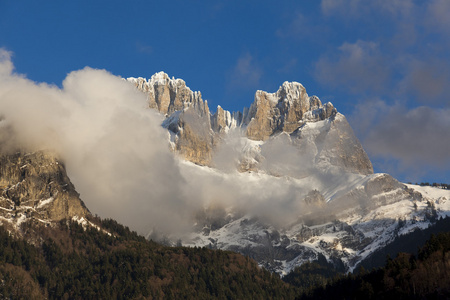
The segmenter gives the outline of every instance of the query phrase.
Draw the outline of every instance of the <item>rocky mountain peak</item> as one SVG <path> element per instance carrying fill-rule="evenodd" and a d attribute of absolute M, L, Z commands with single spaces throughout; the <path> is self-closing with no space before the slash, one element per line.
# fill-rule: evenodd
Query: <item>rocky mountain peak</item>
<path fill-rule="evenodd" d="M 212 160 L 216 147 L 221 144 L 230 129 L 238 128 L 248 139 L 259 142 L 264 142 L 273 138 L 280 133 L 292 134 L 289 144 L 299 150 L 300 155 L 312 159 L 312 163 L 323 165 L 325 169 L 330 165 L 339 167 L 347 171 L 365 174 L 374 173 L 369 159 L 343 115 L 336 119 L 337 111 L 330 102 L 323 104 L 317 96 L 309 96 L 301 83 L 285 81 L 276 92 L 270 93 L 259 90 L 255 93 L 254 101 L 249 109 L 244 109 L 243 113 L 239 112 L 230 112 L 218 106 L 215 113 L 211 115 L 206 101 L 202 101 L 200 92 L 192 92 L 183 80 L 171 78 L 164 72 L 160 72 L 153 75 L 148 81 L 142 77 L 136 78 L 127 78 L 140 90 L 148 95 L 149 106 L 156 109 L 167 117 L 162 126 L 170 131 L 172 149 L 183 158 L 197 164 L 212 166 Z M 257 170 L 259 163 L 265 160 L 260 149 L 268 148 L 262 145 L 248 151 L 249 147 L 244 147 L 241 151 L 237 169 L 241 171 Z M 320 125 L 314 126 L 304 126 L 316 123 Z M 327 120 L 330 122 L 318 122 Z"/>
<path fill-rule="evenodd" d="M 291 82 L 285 81 L 279 88 L 276 94 L 281 101 L 288 101 L 290 102 L 295 101 L 299 99 L 301 101 L 305 101 L 308 99 L 308 95 L 306 92 L 306 90 L 302 84 L 297 82 Z"/>
<path fill-rule="evenodd" d="M 290 133 L 303 125 L 306 121 L 310 121 L 314 122 L 326 119 L 333 115 L 337 112 L 331 103 L 323 105 L 317 96 L 309 97 L 304 86 L 297 82 L 289 82 L 285 81 L 276 93 L 270 93 L 263 91 L 257 91 L 255 95 L 255 99 L 246 116 L 244 122 L 247 126 L 247 135 L 250 139 L 257 140 L 266 140 L 275 133 L 284 131 Z"/>
<path fill-rule="evenodd" d="M 192 106 L 202 116 L 209 116 L 209 109 L 206 101 L 202 101 L 202 96 L 200 92 L 193 92 L 186 84 L 184 80 L 180 79 L 170 78 L 165 72 L 159 72 L 155 74 L 148 80 L 142 77 L 135 78 L 133 77 L 127 78 L 127 81 L 131 82 L 140 90 L 148 95 L 149 107 L 156 109 L 161 113 L 168 116 L 177 111 L 186 109 Z"/>

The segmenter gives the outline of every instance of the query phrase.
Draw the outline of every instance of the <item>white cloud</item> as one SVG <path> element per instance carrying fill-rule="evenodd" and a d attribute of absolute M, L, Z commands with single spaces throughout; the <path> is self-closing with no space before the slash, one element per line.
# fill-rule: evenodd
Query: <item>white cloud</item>
<path fill-rule="evenodd" d="M 207 207 L 218 203 L 222 206 L 263 218 L 279 225 L 296 220 L 302 212 L 302 197 L 314 187 L 308 186 L 299 186 L 294 182 L 289 183 L 283 178 L 275 178 L 268 176 L 256 177 L 251 174 L 239 174 L 234 170 L 233 176 L 212 172 L 207 168 L 202 169 L 187 163 L 180 163 L 169 150 L 167 132 L 161 126 L 162 116 L 148 108 L 145 94 L 137 91 L 133 85 L 105 71 L 86 68 L 68 74 L 61 88 L 33 82 L 12 72 L 11 63 L 7 54 L 3 53 L 4 58 L 0 65 L 0 69 L 5 71 L 0 78 L 0 151 L 16 149 L 12 146 L 28 149 L 51 149 L 57 152 L 65 164 L 69 176 L 89 209 L 102 217 L 111 217 L 144 235 L 154 228 L 175 238 L 181 237 L 192 229 L 195 214 Z M 248 67 L 245 57 L 239 66 L 244 70 Z M 224 160 L 234 159 L 232 155 L 225 154 Z M 8 126 L 12 128 L 12 132 L 5 130 Z M 280 151 L 285 148 L 278 144 Z"/>
<path fill-rule="evenodd" d="M 13 65 L 11 59 L 12 53 L 2 48 L 0 48 L 0 76 L 9 76 L 13 71 Z"/>
<path fill-rule="evenodd" d="M 0 79 L 0 113 L 13 131 L 13 136 L 2 130 L 0 145 L 11 147 L 11 141 L 14 137 L 17 146 L 33 149 L 52 149 L 58 152 L 65 164 L 69 175 L 90 210 L 104 217 L 112 217 L 128 225 L 141 233 L 146 233 L 152 226 L 157 226 L 163 230 L 181 232 L 186 228 L 191 204 L 186 204 L 181 191 L 182 185 L 175 183 L 183 181 L 175 161 L 167 146 L 167 133 L 160 127 L 161 117 L 152 111 L 146 109 L 147 103 L 145 95 L 137 91 L 131 84 L 103 70 L 96 70 L 88 68 L 70 73 L 64 81 L 62 89 L 44 84 L 37 84 L 25 78 L 2 70 L 12 70 L 11 61 L 6 58 L 0 64 L 2 75 Z M 168 222 L 171 218 L 179 221 Z M 2 57 L 8 56 L 3 52 Z"/>

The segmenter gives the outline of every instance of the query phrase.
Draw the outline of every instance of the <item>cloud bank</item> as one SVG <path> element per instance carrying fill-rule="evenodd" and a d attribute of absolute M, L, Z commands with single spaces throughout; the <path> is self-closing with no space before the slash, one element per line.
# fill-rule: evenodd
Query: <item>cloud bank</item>
<path fill-rule="evenodd" d="M 435 178 L 440 177 L 445 181 L 441 174 L 450 169 L 450 142 L 450 110 L 446 108 L 433 108 L 422 106 L 415 108 L 409 108 L 400 103 L 390 104 L 380 99 L 372 99 L 356 106 L 354 114 L 349 118 L 351 122 L 358 125 L 355 130 L 359 136 L 363 137 L 362 142 L 371 157 L 375 159 L 384 159 L 387 163 L 382 165 L 382 169 L 390 173 L 401 173 L 407 180 L 416 181 L 423 176 L 434 174 Z M 392 159 L 397 161 L 394 165 Z"/>
<path fill-rule="evenodd" d="M 315 187 L 308 183 L 303 186 L 287 183 L 285 179 L 266 176 L 240 174 L 230 169 L 225 173 L 220 174 L 177 160 L 169 150 L 167 131 L 161 127 L 162 117 L 148 107 L 146 96 L 129 83 L 103 70 L 87 68 L 69 73 L 62 84 L 62 88 L 45 84 L 33 82 L 21 75 L 16 74 L 8 52 L 0 50 L 0 115 L 4 117 L 0 122 L 0 147 L 1 151 L 14 150 L 19 146 L 28 151 L 36 149 L 51 149 L 56 151 L 64 162 L 69 176 L 89 209 L 95 214 L 116 219 L 142 234 L 148 234 L 153 228 L 176 239 L 192 229 L 195 214 L 207 207 L 233 208 L 238 213 L 250 213 L 280 226 L 297 219 L 302 211 L 302 197 Z M 275 144 L 270 150 L 283 149 L 282 145 Z"/>
<path fill-rule="evenodd" d="M 14 137 L 15 144 L 28 149 L 54 149 L 64 161 L 70 177 L 90 210 L 104 217 L 112 217 L 143 233 L 153 226 L 158 225 L 167 231 L 179 231 L 184 224 L 180 222 L 166 222 L 170 219 L 186 220 L 184 214 L 189 214 L 189 207 L 178 183 L 184 181 L 173 157 L 165 143 L 167 133 L 160 127 L 161 117 L 147 108 L 146 97 L 127 82 L 105 71 L 86 68 L 70 73 L 63 82 L 62 88 L 36 83 L 14 73 L 9 53 L 2 49 L 0 53 L 0 113 L 4 118 L 2 127 L 12 128 L 12 136 L 4 137 L 3 141 L 10 141 Z M 3 148 L 14 146 L 3 143 Z"/>

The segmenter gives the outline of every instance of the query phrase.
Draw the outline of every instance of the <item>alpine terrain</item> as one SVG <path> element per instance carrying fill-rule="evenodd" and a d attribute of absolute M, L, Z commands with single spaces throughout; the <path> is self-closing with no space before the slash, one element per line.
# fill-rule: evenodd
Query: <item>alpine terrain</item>
<path fill-rule="evenodd" d="M 93 151 L 87 142 L 69 154 L 77 155 L 86 148 L 86 154 L 70 165 L 72 170 L 79 164 L 92 165 L 91 174 L 80 173 L 70 180 L 70 168 L 54 149 L 30 149 L 15 142 L 17 123 L 9 122 L 8 114 L 0 115 L 0 222 L 7 231 L 38 245 L 43 241 L 38 229 L 43 227 L 53 228 L 59 221 L 70 220 L 103 232 L 82 200 L 89 198 L 88 192 L 96 188 L 94 198 L 106 195 L 106 200 L 117 195 L 131 203 L 135 193 L 120 194 L 122 186 L 145 196 L 139 205 L 131 204 L 119 209 L 130 211 L 135 208 L 143 213 L 134 215 L 133 222 L 143 224 L 149 238 L 163 241 L 167 244 L 235 251 L 253 258 L 266 269 L 284 275 L 305 262 L 324 257 L 342 272 L 352 271 L 364 260 L 402 235 L 427 227 L 450 214 L 450 190 L 401 183 L 387 174 L 374 174 L 372 164 L 345 117 L 330 103 L 324 103 L 316 96 L 309 96 L 303 86 L 296 82 L 284 82 L 275 93 L 257 91 L 250 107 L 238 112 L 229 112 L 218 106 L 213 114 L 200 93 L 191 91 L 184 81 L 161 72 L 153 75 L 149 80 L 142 78 L 113 79 L 114 85 L 121 85 L 121 99 L 134 92 L 147 101 L 147 109 L 133 104 L 140 114 L 159 114 L 157 127 L 163 134 L 148 138 L 148 145 L 157 144 L 166 151 L 168 146 L 176 159 L 178 173 L 166 173 L 146 179 L 148 172 L 136 174 L 145 180 L 136 183 L 132 179 L 137 169 L 116 175 L 107 158 L 119 158 L 123 156 L 109 156 L 111 147 L 120 143 L 113 135 L 103 138 L 99 156 L 89 156 Z M 68 97 L 67 90 L 84 99 L 88 93 L 75 88 L 75 83 L 91 83 L 79 80 L 84 73 L 108 76 L 100 71 L 84 70 L 69 76 L 64 92 L 50 90 L 50 97 Z M 107 124 L 113 133 L 123 130 L 124 122 L 133 122 L 134 118 L 116 113 L 114 105 L 126 106 L 126 102 L 107 105 L 109 100 L 101 98 L 104 91 L 97 91 L 95 97 L 101 97 L 99 109 L 112 111 L 114 123 Z M 183 218 L 182 227 L 163 231 L 145 225 L 148 211 L 153 211 L 152 217 L 169 224 Z M 127 163 L 139 168 L 147 153 L 141 150 L 132 152 L 136 157 L 127 157 L 117 165 L 125 171 Z M 155 186 L 170 186 L 174 193 L 164 191 L 154 196 Z M 86 179 L 81 197 L 76 189 L 81 177 Z M 101 177 L 107 177 L 114 184 L 98 187 Z M 84 102 L 77 103 L 70 109 L 93 108 Z M 124 132 L 130 143 L 143 138 Z M 135 128 L 143 128 L 145 118 L 140 118 Z M 45 127 L 45 133 L 51 137 L 59 135 Z M 158 198 L 157 204 L 146 205 L 149 198 Z M 150 189 L 143 187 L 146 180 L 154 182 Z M 155 151 L 156 160 L 169 161 Z M 99 132 L 90 135 L 95 146 Z M 82 121 L 71 127 L 82 126 L 86 120 L 81 112 Z M 174 194 L 178 197 L 175 202 L 167 202 Z M 141 167 L 154 168 L 153 161 Z M 38 137 L 32 129 L 27 136 Z M 72 110 L 61 109 L 63 116 Z M 31 85 L 19 78 L 19 84 Z M 168 215 L 158 213 L 163 207 Z M 76 144 L 65 144 L 68 150 Z M 121 149 L 128 152 L 132 145 Z M 78 136 L 91 132 L 89 128 Z"/>
<path fill-rule="evenodd" d="M 296 82 L 284 82 L 275 93 L 257 91 L 253 103 L 241 112 L 229 112 L 218 106 L 215 113 L 211 113 L 206 100 L 202 100 L 201 93 L 191 91 L 183 80 L 171 78 L 161 71 L 150 78 L 128 78 L 127 80 L 147 95 L 149 107 L 156 110 L 165 117 L 162 126 L 167 129 L 171 150 L 180 158 L 185 178 L 210 178 L 218 190 L 210 194 L 211 202 L 195 215 L 191 235 L 183 238 L 182 245 L 199 246 L 236 251 L 254 258 L 261 266 L 284 275 L 304 262 L 317 259 L 320 253 L 338 269 L 345 272 L 354 270 L 359 263 L 400 236 L 418 229 L 426 228 L 440 218 L 450 216 L 450 191 L 431 187 L 422 187 L 399 182 L 388 174 L 374 174 L 371 162 L 346 119 L 331 103 L 324 103 L 316 96 L 309 96 L 303 86 Z M 221 202 L 220 185 L 233 186 L 234 181 L 240 182 L 239 188 L 244 198 Z M 254 186 L 272 186 L 255 193 Z"/>

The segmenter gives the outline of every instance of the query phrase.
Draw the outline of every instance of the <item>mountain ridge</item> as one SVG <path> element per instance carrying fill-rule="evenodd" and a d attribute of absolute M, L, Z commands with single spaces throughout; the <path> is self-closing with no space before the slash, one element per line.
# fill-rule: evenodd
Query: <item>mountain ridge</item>
<path fill-rule="evenodd" d="M 229 172 L 234 169 L 221 169 L 220 161 L 233 161 L 235 169 L 243 174 L 239 179 L 244 186 L 255 180 L 262 181 L 289 182 L 288 186 L 293 189 L 292 200 L 280 201 L 279 208 L 287 204 L 291 212 L 283 219 L 298 221 L 281 226 L 266 212 L 267 217 L 261 218 L 254 212 L 240 214 L 231 208 L 213 209 L 206 207 L 191 237 L 182 243 L 193 246 L 207 246 L 212 248 L 233 250 L 250 256 L 267 269 L 284 274 L 306 261 L 317 259 L 318 255 L 323 255 L 331 262 L 345 265 L 346 270 L 351 271 L 367 256 L 390 242 L 400 232 L 407 232 L 429 225 L 434 217 L 450 215 L 447 194 L 435 198 L 425 197 L 413 187 L 404 185 L 387 174 L 374 174 L 371 162 L 346 119 L 331 103 L 323 104 L 317 96 L 308 96 L 303 85 L 297 82 L 284 82 L 274 94 L 258 90 L 251 106 L 240 112 L 229 112 L 218 106 L 217 111 L 206 118 L 207 102 L 191 96 L 179 111 L 167 114 L 163 126 L 170 131 L 172 149 L 184 160 L 194 162 L 192 166 L 187 165 L 184 176 L 188 179 L 190 172 L 204 172 L 205 176 L 218 177 L 217 182 L 227 182 L 228 175 L 222 175 L 222 171 Z M 169 103 L 176 103 L 178 87 L 189 90 L 184 82 L 159 72 L 149 80 L 128 78 L 141 92 L 148 93 L 149 105 L 161 102 L 156 94 L 147 91 L 164 86 L 173 89 Z M 199 157 L 198 152 L 207 153 L 207 159 L 199 160 L 191 157 Z M 195 144 L 201 135 L 206 142 Z M 403 212 L 394 215 L 391 210 Z M 188 95 L 201 95 L 190 91 Z"/>
<path fill-rule="evenodd" d="M 332 128 L 325 129 L 327 133 L 331 130 L 331 134 L 325 137 L 323 133 L 312 133 L 310 139 L 316 139 L 311 143 L 318 148 L 324 148 L 319 144 L 319 140 L 324 138 L 328 148 L 335 147 L 339 149 L 331 163 L 346 167 L 353 172 L 368 174 L 373 173 L 373 167 L 368 157 L 344 116 L 338 112 L 330 102 L 323 104 L 317 96 L 308 96 L 303 85 L 297 82 L 284 82 L 275 93 L 270 93 L 260 90 L 256 91 L 254 101 L 249 108 L 244 108 L 242 112 L 229 112 L 218 106 L 215 113 L 211 114 L 206 100 L 202 100 L 200 92 L 194 92 L 190 90 L 182 79 L 170 78 L 165 72 L 158 72 L 148 80 L 142 77 L 135 78 L 131 77 L 125 80 L 134 84 L 136 88 L 146 94 L 149 107 L 157 110 L 167 118 L 162 125 L 171 132 L 171 141 L 172 149 L 186 159 L 197 164 L 209 166 L 214 166 L 213 153 L 215 148 L 219 146 L 230 130 L 239 130 L 241 135 L 251 140 L 264 142 L 280 133 L 288 133 L 298 140 L 309 131 L 306 125 L 330 119 Z M 238 170 L 247 171 L 257 169 L 258 159 L 243 155 Z M 347 136 L 340 146 L 336 144 L 337 136 Z M 249 160 L 257 163 L 248 163 Z M 316 149 L 311 151 L 321 152 Z M 344 148 L 343 145 L 351 145 Z M 329 157 L 330 153 L 324 155 Z"/>
<path fill-rule="evenodd" d="M 137 209 L 142 220 L 134 218 L 133 223 L 149 224 L 143 206 L 168 217 L 158 219 L 166 225 L 167 242 L 178 240 L 185 245 L 237 251 L 256 259 L 261 266 L 283 275 L 296 266 L 323 255 L 328 261 L 342 266 L 350 272 L 360 261 L 401 234 L 432 224 L 436 219 L 450 214 L 449 194 L 444 192 L 428 194 L 423 190 L 403 184 L 387 174 L 374 174 L 371 162 L 346 119 L 331 103 L 323 104 L 317 96 L 309 96 L 302 84 L 285 82 L 274 94 L 257 90 L 253 104 L 241 112 L 231 113 L 219 107 L 213 115 L 199 92 L 192 92 L 181 79 L 170 79 L 168 75 L 160 72 L 148 80 L 141 78 L 125 80 L 112 78 L 110 87 L 120 84 L 120 99 L 109 96 L 115 102 L 126 108 L 128 103 L 127 93 L 135 93 L 133 112 L 124 123 L 121 117 L 121 110 L 111 109 L 114 117 L 101 125 L 97 134 L 103 137 L 103 130 L 108 129 L 106 144 L 100 144 L 103 155 L 91 156 L 102 161 L 94 171 L 97 177 L 89 177 L 88 188 L 104 182 L 100 190 L 110 197 L 120 192 L 121 173 L 112 177 L 115 181 L 96 181 L 116 171 L 111 165 L 128 170 L 126 195 L 120 194 L 121 198 L 139 197 L 136 206 L 122 207 L 128 211 Z M 22 161 L 31 154 L 36 153 L 33 168 L 7 158 L 2 163 L 2 168 L 15 171 L 2 174 L 2 193 L 4 202 L 2 223 L 13 227 L 20 235 L 26 233 L 28 220 L 50 225 L 62 218 L 69 218 L 88 227 L 95 227 L 89 220 L 90 213 L 82 209 L 82 203 L 56 154 L 44 152 L 22 151 L 16 159 Z M 149 130 L 137 131 L 148 135 L 146 143 L 139 143 L 140 135 L 128 137 L 136 133 L 136 126 L 126 127 L 127 123 L 148 113 L 152 118 L 139 118 L 138 127 L 152 125 Z M 112 102 L 107 97 L 96 100 L 101 91 L 91 100 L 100 111 Z M 121 138 L 133 146 L 123 145 L 115 155 L 108 156 Z M 54 195 L 63 196 L 65 184 L 71 187 L 73 197 L 59 199 Z M 98 76 L 98 71 L 88 70 L 73 74 L 72 79 L 87 73 Z M 51 172 L 36 173 L 27 170 L 44 170 L 51 165 Z M 110 165 L 106 157 L 118 159 L 120 163 Z M 157 148 L 156 153 L 148 153 L 144 146 Z M 155 183 L 141 190 L 148 181 L 149 175 Z M 155 109 L 161 116 L 148 112 L 145 108 Z M 174 159 L 165 146 L 170 147 L 178 159 Z M 91 157 L 89 151 L 76 162 Z M 158 194 L 158 185 L 169 187 Z M 183 208 L 189 212 L 183 214 L 173 210 Z M 155 230 L 142 226 L 151 233 L 158 232 L 157 224 Z M 3 122 L 2 130 L 8 129 L 8 121 Z M 102 78 L 110 80 L 109 75 L 102 72 Z M 168 165 L 171 169 L 163 176 L 163 172 Z M 169 219 L 174 215 L 180 216 L 180 220 Z M 122 135 L 114 135 L 119 128 Z M 82 191 L 89 198 L 88 189 Z M 177 198 L 166 206 L 170 198 Z M 144 157 L 154 155 L 150 161 Z M 14 137 L 11 131 L 6 137 Z M 147 98 L 146 107 L 141 106 Z M 159 162 L 164 157 L 168 162 Z M 107 175 L 101 170 L 110 170 Z"/>

